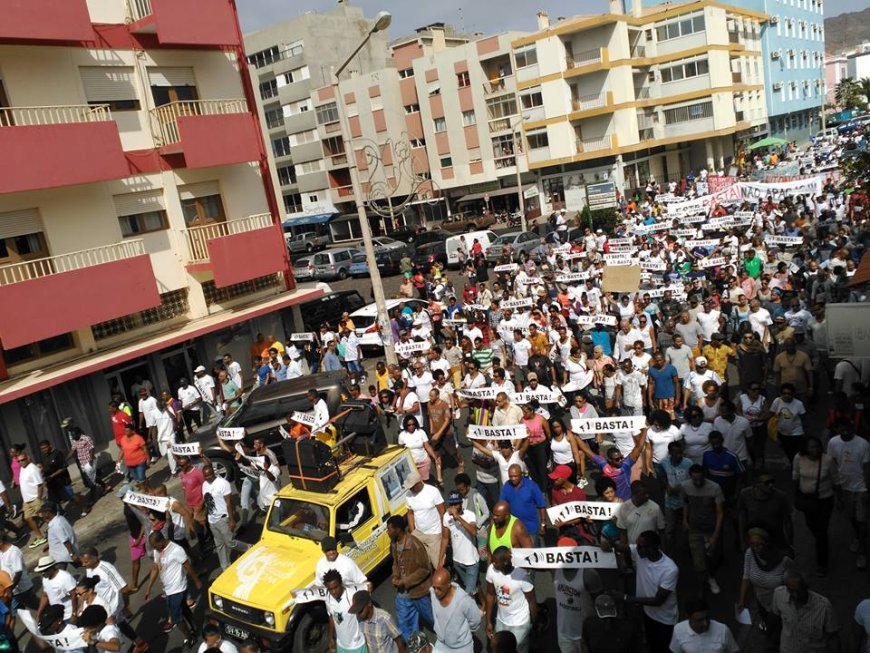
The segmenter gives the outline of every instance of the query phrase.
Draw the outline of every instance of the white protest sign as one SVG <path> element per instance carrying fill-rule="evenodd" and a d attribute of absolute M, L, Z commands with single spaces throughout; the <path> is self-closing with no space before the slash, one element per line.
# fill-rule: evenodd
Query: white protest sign
<path fill-rule="evenodd" d="M 474 425 L 468 425 L 468 429 L 466 435 L 469 439 L 486 440 L 511 440 L 520 439 L 528 437 L 528 433 L 525 425 L 486 426 Z"/>
<path fill-rule="evenodd" d="M 629 244 L 627 245 L 612 245 L 608 248 L 610 253 L 626 253 L 630 254 L 634 253 L 638 248 L 633 245 Z"/>
<path fill-rule="evenodd" d="M 607 243 L 611 246 L 617 246 L 632 245 L 632 238 L 608 238 Z"/>
<path fill-rule="evenodd" d="M 711 231 L 729 228 L 734 225 L 734 219 L 730 216 L 724 216 L 726 217 L 712 218 L 705 223 L 702 228 L 706 231 Z"/>
<path fill-rule="evenodd" d="M 751 221 L 754 217 L 755 213 L 752 211 L 736 211 L 733 215 L 734 220 L 745 220 L 747 219 Z"/>
<path fill-rule="evenodd" d="M 194 442 L 190 443 L 176 443 L 171 445 L 171 451 L 173 455 L 184 456 L 199 456 L 201 452 L 201 444 L 198 442 Z"/>
<path fill-rule="evenodd" d="M 245 436 L 245 429 L 240 427 L 226 427 L 222 428 L 217 428 L 217 437 L 222 440 L 233 441 L 242 440 Z"/>
<path fill-rule="evenodd" d="M 463 308 L 469 311 L 482 311 L 484 312 L 489 310 L 489 307 L 477 304 L 465 304 Z"/>
<path fill-rule="evenodd" d="M 597 324 L 609 325 L 610 326 L 615 326 L 617 322 L 616 317 L 612 315 L 579 315 L 574 318 L 574 320 L 577 324 L 583 326 L 593 326 Z"/>
<path fill-rule="evenodd" d="M 52 648 L 57 651 L 67 651 L 86 650 L 88 645 L 83 638 L 83 629 L 71 626 L 66 626 L 62 633 L 54 635 L 46 635 L 41 633 L 35 620 L 29 610 L 23 609 L 19 609 L 17 612 L 18 617 L 22 622 L 33 637 L 46 643 Z"/>
<path fill-rule="evenodd" d="M 294 602 L 298 604 L 309 603 L 319 601 L 324 601 L 328 595 L 328 591 L 325 587 L 317 585 L 313 585 L 308 587 L 295 590 L 292 593 Z M 351 596 L 360 590 L 367 590 L 366 584 L 360 584 L 345 582 L 343 584 L 345 589 L 349 592 Z"/>
<path fill-rule="evenodd" d="M 706 219 L 706 215 L 707 214 L 703 213 L 699 215 L 689 215 L 683 216 L 678 220 L 682 224 L 691 224 L 704 222 Z"/>
<path fill-rule="evenodd" d="M 421 353 L 429 350 L 431 345 L 428 340 L 416 342 L 398 343 L 393 346 L 397 355 L 406 356 L 416 353 Z"/>
<path fill-rule="evenodd" d="M 460 389 L 456 391 L 456 394 L 462 398 L 476 400 L 494 400 L 499 391 L 497 388 L 485 387 L 486 388 L 466 389 Z"/>
<path fill-rule="evenodd" d="M 537 285 L 542 283 L 543 282 L 541 278 L 539 277 L 528 277 L 522 282 L 526 285 Z"/>
<path fill-rule="evenodd" d="M 588 256 L 588 252 L 584 251 L 580 252 L 572 252 L 565 257 L 569 260 L 577 259 L 580 258 L 584 258 Z"/>
<path fill-rule="evenodd" d="M 666 263 L 662 260 L 658 258 L 649 259 L 640 261 L 640 265 L 641 269 L 645 270 L 656 271 L 661 271 L 666 269 Z"/>
<path fill-rule="evenodd" d="M 714 248 L 720 244 L 720 239 L 701 239 L 697 240 L 687 240 L 684 245 L 688 248 L 693 248 L 698 247 L 706 249 L 710 249 Z"/>
<path fill-rule="evenodd" d="M 633 228 L 633 233 L 640 234 L 647 234 L 666 230 L 670 228 L 671 224 L 667 222 L 660 222 L 647 225 L 638 225 Z"/>
<path fill-rule="evenodd" d="M 783 245 L 788 246 L 801 245 L 805 239 L 801 236 L 797 236 L 793 237 L 789 236 L 769 236 L 764 239 L 766 243 Z"/>
<path fill-rule="evenodd" d="M 500 303 L 499 308 L 504 309 L 531 308 L 533 303 L 531 298 L 523 298 L 517 299 L 505 300 Z"/>
<path fill-rule="evenodd" d="M 616 503 L 600 502 L 574 501 L 567 503 L 553 506 L 547 509 L 547 514 L 552 524 L 559 522 L 567 522 L 579 518 L 584 518 L 607 521 L 614 518 L 620 504 Z"/>
<path fill-rule="evenodd" d="M 723 257 L 715 257 L 702 259 L 699 262 L 700 267 L 704 269 L 714 267 L 719 267 L 727 264 L 727 260 Z"/>
<path fill-rule="evenodd" d="M 441 321 L 444 326 L 457 327 L 461 327 L 467 324 L 467 319 L 456 319 L 454 318 L 450 319 L 446 318 Z"/>
<path fill-rule="evenodd" d="M 306 333 L 295 333 L 291 334 L 289 338 L 291 342 L 306 341 L 314 341 L 314 333 L 308 332 Z"/>
<path fill-rule="evenodd" d="M 576 547 L 519 548 L 512 549 L 512 562 L 515 567 L 531 569 L 571 569 L 590 568 L 613 569 L 617 567 L 615 552 L 605 552 L 600 548 L 592 546 Z"/>
<path fill-rule="evenodd" d="M 513 403 L 520 404 L 528 404 L 533 401 L 537 401 L 541 404 L 549 404 L 558 402 L 560 395 L 552 391 L 530 391 L 519 392 L 515 392 L 512 396 Z"/>
<path fill-rule="evenodd" d="M 671 231 L 671 235 L 678 237 L 693 237 L 697 234 L 697 230 L 693 228 L 685 228 L 683 229 L 675 229 Z"/>
<path fill-rule="evenodd" d="M 589 272 L 574 272 L 572 273 L 563 273 L 555 277 L 555 281 L 558 283 L 563 283 L 567 284 L 579 281 L 584 281 L 589 278 Z"/>
<path fill-rule="evenodd" d="M 501 272 L 513 272 L 517 270 L 519 266 L 515 263 L 506 264 L 498 265 L 493 268 L 494 272 L 498 273 Z"/>
<path fill-rule="evenodd" d="M 786 182 L 761 183 L 751 182 L 739 182 L 737 185 L 743 197 L 749 199 L 763 199 L 769 196 L 778 201 L 792 195 L 816 195 L 821 194 L 824 176 L 820 175 L 815 177 Z"/>
<path fill-rule="evenodd" d="M 604 254 L 603 259 L 605 264 L 613 266 L 629 266 L 636 263 L 635 258 L 628 254 L 614 253 L 616 254 Z"/>
<path fill-rule="evenodd" d="M 172 500 L 168 497 L 162 497 L 149 495 L 133 492 L 129 492 L 122 497 L 124 502 L 130 505 L 142 507 L 161 512 L 168 512 Z"/>
<path fill-rule="evenodd" d="M 316 426 L 316 419 L 313 414 L 309 414 L 304 412 L 298 411 L 293 411 L 291 418 L 293 421 L 312 427 Z"/>
<path fill-rule="evenodd" d="M 571 425 L 572 431 L 578 435 L 634 431 L 640 430 L 646 426 L 646 418 L 643 416 L 634 416 L 630 417 L 617 417 L 589 418 L 571 419 Z"/>

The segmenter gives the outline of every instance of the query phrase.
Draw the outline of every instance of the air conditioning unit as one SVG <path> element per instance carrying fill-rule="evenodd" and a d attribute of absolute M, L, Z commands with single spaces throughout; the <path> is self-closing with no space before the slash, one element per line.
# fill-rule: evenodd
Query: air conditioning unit
<path fill-rule="evenodd" d="M 789 84 L 792 89 L 796 89 L 797 87 L 797 83 L 795 80 L 791 80 Z"/>
<path fill-rule="evenodd" d="M 773 25 L 778 24 L 779 22 L 779 17 L 774 15 L 769 17 L 769 23 Z"/>
<path fill-rule="evenodd" d="M 788 56 L 792 58 L 795 56 L 795 50 L 793 49 L 788 49 L 787 52 Z"/>
<path fill-rule="evenodd" d="M 781 82 L 774 82 L 772 86 L 773 90 L 781 90 L 783 86 L 783 83 Z"/>
<path fill-rule="evenodd" d="M 781 50 L 774 50 L 772 51 L 771 52 L 771 58 L 774 59 L 779 59 L 781 56 Z"/>
<path fill-rule="evenodd" d="M 809 85 L 809 80 L 804 80 L 802 81 L 802 85 L 804 88 L 808 88 L 810 84 Z"/>

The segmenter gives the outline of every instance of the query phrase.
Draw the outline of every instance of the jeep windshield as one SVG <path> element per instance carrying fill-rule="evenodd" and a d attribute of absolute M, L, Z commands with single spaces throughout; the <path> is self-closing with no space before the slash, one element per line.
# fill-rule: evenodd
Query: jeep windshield
<path fill-rule="evenodd" d="M 276 498 L 273 502 L 268 518 L 267 527 L 270 531 L 320 542 L 328 534 L 329 524 L 329 512 L 326 507 L 308 502 L 304 502 L 292 499 Z"/>

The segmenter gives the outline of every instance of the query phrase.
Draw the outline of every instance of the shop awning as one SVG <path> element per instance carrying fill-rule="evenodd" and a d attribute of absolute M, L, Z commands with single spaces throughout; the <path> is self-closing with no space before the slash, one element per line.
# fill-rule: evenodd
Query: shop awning
<path fill-rule="evenodd" d="M 476 193 L 472 193 L 464 196 L 458 200 L 458 203 L 462 203 L 477 200 L 482 200 L 487 193 L 490 198 L 504 195 L 517 194 L 519 188 L 515 187 L 498 189 L 492 191 Z"/>
<path fill-rule="evenodd" d="M 288 229 L 294 227 L 322 224 L 330 221 L 338 213 L 332 212 L 328 213 L 297 216 L 286 219 L 283 223 L 283 228 Z"/>

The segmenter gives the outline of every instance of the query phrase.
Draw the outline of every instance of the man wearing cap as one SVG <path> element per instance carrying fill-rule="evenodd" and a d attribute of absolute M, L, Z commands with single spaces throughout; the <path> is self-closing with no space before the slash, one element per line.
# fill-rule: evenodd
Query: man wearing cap
<path fill-rule="evenodd" d="M 440 569 L 435 572 L 430 592 L 434 619 L 434 629 L 437 639 L 433 653 L 474 653 L 474 639 L 472 633 L 478 629 L 481 623 L 482 613 L 473 599 L 456 584 L 451 582 L 450 573 L 445 569 Z"/>
<path fill-rule="evenodd" d="M 59 508 L 55 502 L 45 502 L 40 509 L 40 515 L 47 526 L 46 531 L 47 541 L 47 550 L 49 554 L 55 561 L 59 568 L 65 569 L 68 563 L 78 562 L 78 545 L 76 535 L 72 527 L 66 518 L 58 514 Z"/>
<path fill-rule="evenodd" d="M 593 614 L 593 597 L 603 591 L 603 586 L 597 571 L 592 568 L 559 568 L 555 570 L 553 579 L 555 599 L 557 610 L 557 634 L 560 653 L 581 653 L 581 644 L 584 622 Z M 575 547 L 579 544 L 574 538 L 563 536 L 557 540 L 557 547 Z"/>
<path fill-rule="evenodd" d="M 42 592 L 37 610 L 37 620 L 40 616 L 50 606 L 57 606 L 61 611 L 61 618 L 68 621 L 74 613 L 73 609 L 76 605 L 77 599 L 75 595 L 76 581 L 70 573 L 58 567 L 54 559 L 50 555 L 40 557 L 34 571 L 42 576 Z"/>
<path fill-rule="evenodd" d="M 407 490 L 406 501 L 408 508 L 407 518 L 409 531 L 424 545 L 433 568 L 442 567 L 442 541 L 446 533 L 446 526 L 442 524 L 445 514 L 444 500 L 438 489 L 431 485 L 424 483 L 418 471 L 412 471 L 405 480 L 404 486 Z"/>
<path fill-rule="evenodd" d="M 709 369 L 707 358 L 703 356 L 697 356 L 695 359 L 695 369 L 691 371 L 685 379 L 683 384 L 684 388 L 682 403 L 683 411 L 690 405 L 698 405 L 703 401 L 704 395 L 703 386 L 708 381 L 713 381 L 721 386 L 723 382 L 721 377 L 715 372 Z"/>
<path fill-rule="evenodd" d="M 443 567 L 446 561 L 447 547 L 451 546 L 453 566 L 465 592 L 473 595 L 477 589 L 480 558 L 477 546 L 477 518 L 472 510 L 462 509 L 463 500 L 458 491 L 452 491 L 447 498 L 447 509 L 442 518 L 443 531 L 438 568 Z"/>
<path fill-rule="evenodd" d="M 607 594 L 601 594 L 594 600 L 594 612 L 585 622 L 582 629 L 583 641 L 587 651 L 591 652 L 606 651 L 610 653 L 634 653 L 641 650 L 642 640 L 641 632 L 634 620 L 628 618 L 621 614 L 613 597 Z"/>
<path fill-rule="evenodd" d="M 703 349 L 703 356 L 707 359 L 709 369 L 727 382 L 727 375 L 729 360 L 735 357 L 736 353 L 732 347 L 724 343 L 724 336 L 717 331 L 712 334 L 710 344 L 705 345 Z"/>
<path fill-rule="evenodd" d="M 372 587 L 365 575 L 353 559 L 337 551 L 338 545 L 336 538 L 327 535 L 321 542 L 321 548 L 324 555 L 317 561 L 315 569 L 315 581 L 323 584 L 323 578 L 326 572 L 333 569 L 339 572 L 343 580 L 349 583 L 359 585 L 367 585 L 371 591 Z"/>
<path fill-rule="evenodd" d="M 402 635 L 393 618 L 387 611 L 375 606 L 369 591 L 365 590 L 357 590 L 353 595 L 349 613 L 355 616 L 361 627 L 367 648 L 369 653 L 405 653 L 406 649 Z"/>
<path fill-rule="evenodd" d="M 345 587 L 343 578 L 337 570 L 333 569 L 326 572 L 323 577 L 323 582 L 327 592 L 325 599 L 325 605 L 329 619 L 328 648 L 329 653 L 366 653 L 366 641 L 359 620 L 351 612 L 353 591 Z"/>
<path fill-rule="evenodd" d="M 221 416 L 216 407 L 215 382 L 213 378 L 206 370 L 205 366 L 199 365 L 194 370 L 194 384 L 202 399 L 200 406 L 201 411 L 200 420 L 204 422 L 206 418 L 206 411 L 209 413 L 208 419 L 210 420 L 212 413 L 218 418 Z"/>

